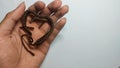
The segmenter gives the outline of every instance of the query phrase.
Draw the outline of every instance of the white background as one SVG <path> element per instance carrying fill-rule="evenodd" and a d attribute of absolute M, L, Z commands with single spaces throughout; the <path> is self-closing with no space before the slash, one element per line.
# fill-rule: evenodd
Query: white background
<path fill-rule="evenodd" d="M 64 4 L 65 4 L 69 5 L 70 9 L 69 13 L 66 16 L 68 20 L 66 25 L 57 37 L 51 46 L 51 47 L 46 58 L 41 67 L 42 68 L 118 68 L 120 65 L 120 0 L 62 0 Z M 0 0 L 0 21 L 2 20 L 7 12 L 13 10 L 16 6 L 24 0 Z M 27 7 L 34 3 L 37 0 L 25 0 Z M 53 0 L 42 0 L 47 3 L 47 4 Z"/>

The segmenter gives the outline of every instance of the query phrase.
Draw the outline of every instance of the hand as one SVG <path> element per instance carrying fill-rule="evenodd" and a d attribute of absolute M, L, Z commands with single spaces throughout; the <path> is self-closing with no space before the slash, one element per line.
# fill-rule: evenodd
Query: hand
<path fill-rule="evenodd" d="M 50 45 L 62 28 L 65 24 L 66 22 L 66 18 L 60 18 L 63 16 L 68 12 L 68 6 L 66 5 L 62 7 L 61 6 L 62 2 L 59 0 L 55 0 L 45 7 L 45 4 L 43 2 L 39 1 L 34 4 L 33 5 L 29 7 L 29 10 L 37 12 L 40 11 L 42 11 L 41 15 L 45 15 L 50 16 L 52 14 L 51 18 L 55 24 L 56 24 L 53 32 L 46 41 L 42 44 L 36 49 L 29 49 L 36 54 L 33 56 L 29 53 L 26 51 L 21 42 L 21 40 L 20 38 L 23 33 L 23 32 L 19 27 L 21 26 L 21 22 L 20 19 L 24 13 L 25 11 L 25 5 L 26 4 L 22 3 L 14 10 L 8 13 L 4 19 L 0 24 L 0 68 L 39 68 L 39 67 L 42 63 L 47 53 L 50 46 Z M 35 34 L 35 32 L 38 32 L 39 34 L 39 36 L 37 36 L 37 35 L 33 37 L 34 39 L 42 35 L 45 33 L 48 26 L 47 24 L 43 24 L 40 30 L 36 30 L 38 29 L 36 27 L 35 30 L 31 33 Z M 29 22 L 29 19 L 27 19 L 27 22 Z"/>

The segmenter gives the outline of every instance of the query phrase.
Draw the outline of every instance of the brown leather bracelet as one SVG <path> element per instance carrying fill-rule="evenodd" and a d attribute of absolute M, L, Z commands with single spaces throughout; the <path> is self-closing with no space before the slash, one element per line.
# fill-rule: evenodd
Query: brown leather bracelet
<path fill-rule="evenodd" d="M 26 37 L 27 38 L 28 44 L 27 44 L 29 48 L 34 47 L 36 48 L 41 44 L 47 39 L 48 39 L 48 38 L 51 34 L 52 33 L 54 28 L 54 24 L 52 20 L 49 16 L 44 16 L 36 15 L 38 14 L 29 10 L 26 10 L 22 18 L 21 17 L 22 27 L 19 27 L 27 34 L 23 34 L 21 37 L 21 40 L 24 47 L 33 57 L 34 55 L 34 53 L 32 52 L 25 46 L 24 41 L 23 39 L 25 39 L 22 37 Z M 42 23 L 47 22 L 49 24 L 50 28 L 46 34 L 37 40 L 33 43 L 32 32 L 31 34 L 30 29 L 35 29 L 32 27 L 30 27 L 26 25 L 27 18 L 29 15 L 33 15 L 34 16 L 34 20 L 32 21 L 36 20 L 40 20 L 44 22 L 40 22 Z"/>

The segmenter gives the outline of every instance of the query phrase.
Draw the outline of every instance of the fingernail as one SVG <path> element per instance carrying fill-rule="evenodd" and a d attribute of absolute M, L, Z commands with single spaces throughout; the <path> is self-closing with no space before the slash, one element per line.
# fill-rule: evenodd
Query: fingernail
<path fill-rule="evenodd" d="M 55 0 L 53 1 L 59 2 L 62 0 Z"/>
<path fill-rule="evenodd" d="M 25 5 L 25 2 L 23 0 L 22 4 L 21 2 L 17 8 L 21 7 L 21 6 Z"/>

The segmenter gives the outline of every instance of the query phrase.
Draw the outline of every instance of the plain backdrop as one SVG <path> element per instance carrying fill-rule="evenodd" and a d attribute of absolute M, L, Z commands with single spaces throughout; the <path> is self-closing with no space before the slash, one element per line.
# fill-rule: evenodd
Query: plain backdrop
<path fill-rule="evenodd" d="M 63 2 L 63 4 L 65 4 L 69 5 L 70 9 L 69 13 L 64 17 L 67 17 L 67 23 L 66 25 L 60 33 L 52 44 L 49 51 L 47 56 L 41 67 L 42 68 L 119 68 L 120 64 L 120 0 L 62 0 Z M 17 5 L 21 3 L 23 0 L 0 0 L 0 21 L 3 19 L 6 14 L 7 13 L 17 7 Z M 38 0 L 25 0 L 26 3 L 27 8 L 28 7 L 32 4 Z M 41 0 L 48 4 L 49 3 L 54 0 Z"/>

